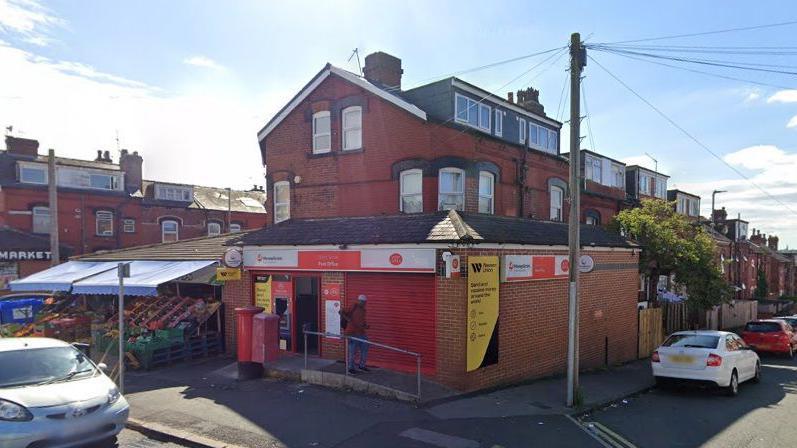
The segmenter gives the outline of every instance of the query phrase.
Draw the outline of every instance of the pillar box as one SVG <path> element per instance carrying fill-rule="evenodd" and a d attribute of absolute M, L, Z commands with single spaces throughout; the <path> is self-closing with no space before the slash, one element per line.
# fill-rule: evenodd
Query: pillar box
<path fill-rule="evenodd" d="M 249 306 L 235 309 L 236 317 L 237 351 L 239 379 L 251 379 L 262 375 L 262 365 L 257 363 L 252 363 L 252 346 L 253 324 L 253 316 L 264 311 L 262 307 Z"/>
<path fill-rule="evenodd" d="M 279 322 L 280 316 L 268 313 L 260 313 L 253 317 L 252 362 L 264 363 L 276 361 L 279 355 Z"/>

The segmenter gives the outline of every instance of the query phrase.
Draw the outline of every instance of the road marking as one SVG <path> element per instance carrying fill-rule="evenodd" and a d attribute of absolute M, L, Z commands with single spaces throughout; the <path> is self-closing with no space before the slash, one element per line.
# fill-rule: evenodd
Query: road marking
<path fill-rule="evenodd" d="M 591 422 L 581 422 L 581 426 L 589 433 L 596 437 L 605 447 L 618 448 L 637 448 L 634 444 L 629 441 L 600 423 L 593 421 Z"/>
<path fill-rule="evenodd" d="M 444 448 L 478 448 L 481 446 L 477 441 L 449 435 L 420 428 L 414 427 L 401 432 L 399 435 L 403 437 Z"/>

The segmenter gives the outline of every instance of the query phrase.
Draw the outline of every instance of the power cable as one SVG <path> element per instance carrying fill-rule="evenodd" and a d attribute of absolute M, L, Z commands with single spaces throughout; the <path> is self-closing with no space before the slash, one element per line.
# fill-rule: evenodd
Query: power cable
<path fill-rule="evenodd" d="M 760 56 L 766 55 L 785 56 L 797 55 L 797 47 L 735 47 L 738 49 L 731 49 L 734 47 L 704 47 L 698 46 L 694 47 L 690 46 L 646 46 L 624 45 L 596 44 L 588 44 L 587 48 L 602 49 L 631 50 L 639 50 L 665 52 L 697 53 L 720 54 L 730 54 Z"/>
<path fill-rule="evenodd" d="M 702 32 L 691 33 L 653 37 L 612 42 L 608 44 L 619 44 L 628 43 L 643 42 L 691 37 L 727 33 L 777 27 L 797 24 L 797 21 L 786 21 L 788 22 L 783 22 L 735 28 L 724 29 Z"/>
<path fill-rule="evenodd" d="M 563 84 L 562 91 L 561 89 L 559 100 L 555 117 L 556 117 L 557 121 L 559 121 L 560 112 L 562 107 L 564 95 L 565 95 L 565 90 L 567 87 L 569 78 L 569 74 L 567 70 L 565 72 L 565 78 Z"/>
<path fill-rule="evenodd" d="M 666 114 L 642 96 L 616 75 L 609 70 L 589 54 L 588 57 L 591 60 L 610 76 L 640 100 L 647 105 L 663 118 L 703 149 L 757 189 L 761 191 L 765 195 L 782 206 L 797 217 L 797 213 L 791 207 L 771 194 L 735 167 L 730 164 L 707 146 L 677 123 Z"/>
<path fill-rule="evenodd" d="M 581 88 L 581 96 L 584 104 L 584 108 L 586 113 L 586 120 L 589 138 L 591 147 L 590 149 L 594 151 L 599 152 L 595 144 L 593 136 L 593 132 L 591 126 L 591 115 L 589 111 L 585 89 L 585 84 L 583 81 L 580 86 Z"/>
<path fill-rule="evenodd" d="M 742 66 L 757 67 L 793 68 L 797 68 L 797 65 L 775 64 L 770 64 L 751 62 L 735 61 L 700 58 L 694 58 L 694 60 L 709 62 L 729 64 L 733 64 Z M 635 54 L 646 55 L 649 53 L 640 53 L 628 50 L 613 48 L 615 47 L 589 47 L 596 51 L 613 52 L 620 53 Z M 668 57 L 670 56 L 658 55 L 664 57 Z M 796 51 L 794 55 L 797 55 Z"/>

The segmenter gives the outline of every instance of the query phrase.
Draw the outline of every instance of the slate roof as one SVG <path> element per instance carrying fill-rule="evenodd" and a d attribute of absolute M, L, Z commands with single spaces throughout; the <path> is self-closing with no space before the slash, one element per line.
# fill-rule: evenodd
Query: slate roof
<path fill-rule="evenodd" d="M 568 224 L 526 219 L 450 211 L 427 214 L 396 215 L 384 216 L 291 220 L 247 233 L 226 243 L 238 245 L 291 245 L 356 244 L 457 243 L 462 244 L 496 243 L 532 245 L 568 245 Z M 581 242 L 583 246 L 616 247 L 638 247 L 623 237 L 596 226 L 581 225 Z"/>
<path fill-rule="evenodd" d="M 225 244 L 246 234 L 242 233 L 230 233 L 217 236 L 188 239 L 174 242 L 145 245 L 110 251 L 102 251 L 74 258 L 85 261 L 113 261 L 136 260 L 160 260 L 169 261 L 192 260 L 220 260 L 228 248 Z"/>
<path fill-rule="evenodd" d="M 50 251 L 50 243 L 49 236 L 44 236 L 30 233 L 11 228 L 3 225 L 0 229 L 0 250 Z M 72 248 L 64 245 L 60 245 L 60 256 L 69 256 L 72 252 Z"/>

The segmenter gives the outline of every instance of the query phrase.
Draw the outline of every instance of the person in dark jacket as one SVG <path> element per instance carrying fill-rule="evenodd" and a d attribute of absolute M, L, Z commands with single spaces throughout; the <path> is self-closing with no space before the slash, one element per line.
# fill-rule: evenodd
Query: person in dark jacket
<path fill-rule="evenodd" d="M 347 320 L 347 324 L 343 334 L 360 340 L 348 339 L 348 345 L 347 368 L 350 373 L 355 374 L 355 352 L 360 352 L 358 368 L 363 371 L 369 371 L 366 365 L 368 347 L 366 331 L 368 327 L 366 320 L 366 306 L 367 298 L 364 294 L 360 294 L 356 302 L 347 309 L 340 312 L 342 317 Z"/>

